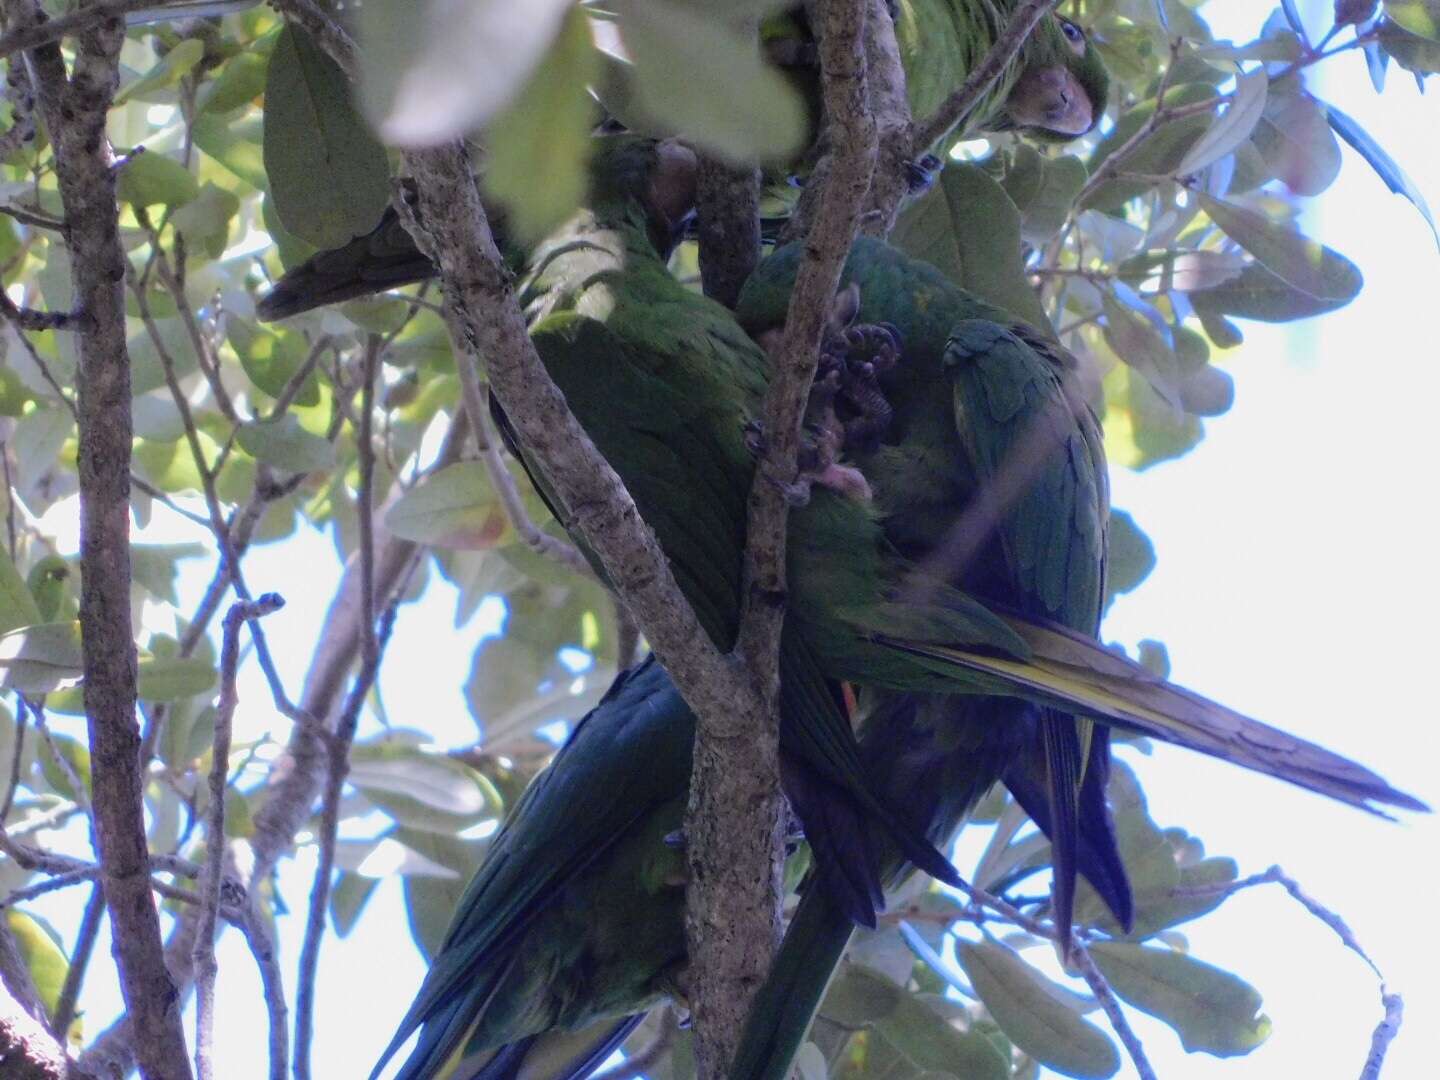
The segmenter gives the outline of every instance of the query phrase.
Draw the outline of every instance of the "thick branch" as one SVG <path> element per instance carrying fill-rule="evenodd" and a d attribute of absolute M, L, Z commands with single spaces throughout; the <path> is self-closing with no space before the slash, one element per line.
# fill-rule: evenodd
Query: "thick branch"
<path fill-rule="evenodd" d="M 130 371 L 122 293 L 126 264 L 119 237 L 115 181 L 104 123 L 118 83 L 118 54 L 125 35 L 119 16 L 100 19 L 80 33 L 72 77 L 67 81 L 58 48 L 46 44 L 29 55 L 54 152 L 57 177 L 68 230 L 72 283 L 81 318 L 78 385 L 82 576 L 80 610 L 84 659 L 84 694 L 92 759 L 94 823 L 105 897 L 114 931 L 114 948 L 140 1065 L 148 1079 L 190 1077 L 176 991 L 165 969 L 157 913 L 151 890 L 142 801 L 143 777 L 139 765 L 140 732 L 136 720 L 136 654 L 130 626 L 129 483 L 132 438 Z M 24 12 L 15 29 L 40 26 L 42 19 L 34 2 L 12 5 Z"/>
<path fill-rule="evenodd" d="M 909 190 L 909 167 L 914 155 L 913 126 L 907 93 L 906 80 L 887 0 L 867 0 L 864 40 L 867 91 L 870 111 L 877 132 L 877 160 L 859 230 L 869 235 L 886 237 L 893 228 L 901 202 Z"/>
<path fill-rule="evenodd" d="M 60 1044 L 0 986 L 0 1065 L 7 1080 L 91 1080 L 91 1076 L 69 1062 Z"/>
<path fill-rule="evenodd" d="M 706 295 L 732 309 L 736 304 L 741 288 L 759 260 L 761 247 L 759 216 L 760 176 L 755 166 L 736 166 L 708 157 L 701 157 L 697 193 L 698 204 L 699 258 L 703 290 Z"/>
<path fill-rule="evenodd" d="M 1007 25 L 980 63 L 968 74 L 964 83 L 919 128 L 914 145 L 922 149 L 930 147 L 963 121 L 1015 57 L 1039 21 L 1056 7 L 1057 0 L 1025 0 L 1014 11 Z"/>

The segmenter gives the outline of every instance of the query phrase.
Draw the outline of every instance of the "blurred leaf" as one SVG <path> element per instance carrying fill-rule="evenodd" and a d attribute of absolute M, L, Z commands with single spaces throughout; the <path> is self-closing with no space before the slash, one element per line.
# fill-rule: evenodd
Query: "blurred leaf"
<path fill-rule="evenodd" d="M 868 1028 L 898 1051 L 916 1069 L 964 1077 L 968 1080 L 1005 1080 L 1009 1071 L 1005 1058 L 987 1037 L 972 1031 L 960 1031 L 926 1004 L 925 1000 L 909 993 L 876 971 L 854 963 L 846 965 L 828 990 L 820 1011 L 824 1016 L 849 1028 Z"/>
<path fill-rule="evenodd" d="M 935 188 L 904 210 L 889 241 L 905 253 L 933 264 L 957 284 L 1049 336 L 1054 336 L 1050 321 L 1026 275 L 1021 257 L 1021 214 L 1000 185 L 982 167 L 971 163 L 950 164 L 941 174 Z"/>
<path fill-rule="evenodd" d="M 1298 195 L 1315 196 L 1327 189 L 1340 171 L 1341 159 L 1339 149 L 1326 118 L 1325 110 L 1305 93 L 1276 93 L 1271 95 L 1253 136 L 1254 144 L 1264 158 L 1271 173 Z"/>
<path fill-rule="evenodd" d="M 199 191 L 196 198 L 177 210 L 171 217 L 171 223 L 192 251 L 205 253 L 212 259 L 219 258 L 226 248 L 231 223 L 239 211 L 240 201 L 237 196 L 211 183 L 206 183 Z"/>
<path fill-rule="evenodd" d="M 411 932 L 417 946 L 428 962 L 434 959 L 469 880 L 488 847 L 488 840 L 468 840 L 431 833 L 417 833 L 401 828 L 394 835 L 424 854 L 435 863 L 448 868 L 454 875 L 450 877 L 406 877 L 403 884 Z"/>
<path fill-rule="evenodd" d="M 243 424 L 237 429 L 236 439 L 240 446 L 258 461 L 289 472 L 302 473 L 334 469 L 336 461 L 334 448 L 327 440 L 304 429 L 294 415 L 288 412 L 276 419 Z"/>
<path fill-rule="evenodd" d="M 1338 135 L 1368 162 L 1393 193 L 1401 194 L 1418 209 L 1428 223 L 1440 246 L 1440 232 L 1424 197 L 1408 176 L 1378 143 L 1353 119 L 1332 105 L 1326 105 L 1327 120 Z"/>
<path fill-rule="evenodd" d="M 1263 67 L 1258 67 L 1249 72 L 1237 75 L 1234 95 L 1225 110 L 1205 132 L 1191 145 L 1175 168 L 1176 173 L 1182 175 L 1196 172 L 1232 152 L 1251 136 L 1265 109 L 1268 93 L 1268 76 Z"/>
<path fill-rule="evenodd" d="M 1414 35 L 1440 42 L 1440 0 L 1384 0 L 1385 14 L 1398 25 Z"/>
<path fill-rule="evenodd" d="M 1190 147 L 1208 130 L 1214 119 L 1208 114 L 1201 114 L 1161 125 L 1145 138 L 1124 160 L 1124 171 L 1152 175 L 1172 175 Z M 1111 153 L 1118 149 L 1140 130 L 1155 112 L 1155 102 L 1151 99 L 1121 116 L 1113 128 L 1099 143 L 1087 164 L 1091 175 L 1095 175 Z M 1095 188 L 1080 205 L 1111 212 L 1120 210 L 1126 201 L 1151 190 L 1150 182 L 1139 180 L 1106 180 Z M 1166 107 L 1192 104 L 1217 97 L 1215 87 L 1202 83 L 1191 83 L 1173 87 L 1165 94 Z"/>
<path fill-rule="evenodd" d="M 1271 1020 L 1260 1012 L 1261 995 L 1238 977 L 1182 953 L 1120 942 L 1096 942 L 1090 946 L 1091 956 L 1117 994 L 1135 1007 L 1166 1022 L 1178 1032 L 1187 1052 L 1203 1051 L 1221 1057 L 1247 1054 L 1263 1043 L 1271 1031 Z"/>
<path fill-rule="evenodd" d="M 40 623 L 42 618 L 29 587 L 16 568 L 7 551 L 0 550 L 0 635 L 15 629 Z"/>
<path fill-rule="evenodd" d="M 248 44 L 244 51 L 228 59 L 219 70 L 215 77 L 204 85 L 197 97 L 196 111 L 198 116 L 208 113 L 225 113 L 254 102 L 264 93 L 268 70 L 269 58 L 279 33 L 279 28 Z"/>
<path fill-rule="evenodd" d="M 367 877 L 378 879 L 394 875 L 433 877 L 447 880 L 460 877 L 456 872 L 396 838 L 397 829 L 375 840 L 341 840 L 336 843 L 335 864 L 338 869 L 352 871 Z"/>
<path fill-rule="evenodd" d="M 337 66 L 295 24 L 288 24 L 277 39 L 271 56 L 265 92 L 264 133 L 264 163 L 277 213 L 288 230 L 321 248 L 337 247 L 373 229 L 389 203 L 389 172 L 386 154 L 350 101 L 349 82 Z"/>
<path fill-rule="evenodd" d="M 776 70 L 763 63 L 756 43 L 737 34 L 727 25 L 720 9 L 699 8 L 670 0 L 617 0 L 614 6 L 621 16 L 621 33 L 631 60 L 637 102 L 644 114 L 670 132 L 682 132 L 700 146 L 729 159 L 787 160 L 802 148 L 807 134 L 807 116 L 798 95 Z"/>
<path fill-rule="evenodd" d="M 174 45 L 149 71 L 123 86 L 116 95 L 113 103 L 116 108 L 122 106 L 134 98 L 145 99 L 156 91 L 174 85 L 200 62 L 205 52 L 205 43 L 198 38 L 187 38 Z"/>
<path fill-rule="evenodd" d="M 477 460 L 449 466 L 423 480 L 394 503 L 385 514 L 385 525 L 394 535 L 436 547 L 486 549 L 498 546 L 504 541 L 509 529 L 505 515 L 493 492 L 485 465 Z"/>
<path fill-rule="evenodd" d="M 1136 525 L 1132 516 L 1126 511 L 1112 509 L 1109 522 L 1107 570 L 1107 602 L 1116 595 L 1131 591 L 1148 576 L 1156 564 L 1155 548 L 1148 536 Z"/>
<path fill-rule="evenodd" d="M 1407 70 L 1420 75 L 1426 75 L 1440 72 L 1440 44 L 1428 37 L 1412 33 L 1391 20 L 1382 20 L 1378 29 L 1378 44 L 1384 55 L 1390 57 Z"/>
<path fill-rule="evenodd" d="M 344 938 L 350 933 L 379 883 L 378 879 L 365 877 L 343 870 L 336 879 L 330 894 L 330 915 L 337 936 Z"/>
<path fill-rule="evenodd" d="M 268 185 L 263 155 L 263 124 L 261 114 L 257 112 L 236 119 L 212 115 L 201 116 L 190 126 L 195 145 L 239 179 L 253 188 L 267 191 Z"/>
<path fill-rule="evenodd" d="M 1300 234 L 1297 230 L 1273 221 L 1258 212 L 1218 200 L 1202 192 L 1195 194 L 1208 216 L 1228 235 L 1248 251 L 1271 272 L 1297 289 L 1320 301 L 1337 305 L 1347 303 L 1357 295 L 1363 282 L 1360 272 L 1350 261 L 1327 247 Z"/>
<path fill-rule="evenodd" d="M 141 657 L 138 666 L 138 695 L 142 700 L 158 702 L 179 700 L 203 693 L 216 685 L 219 674 L 208 661 L 196 658 L 174 658 Z"/>
<path fill-rule="evenodd" d="M 515 100 L 495 117 L 487 131 L 487 167 L 484 180 L 487 191 L 508 208 L 507 227 L 513 228 L 516 239 L 527 244 L 538 240 L 572 214 L 585 194 L 587 165 L 595 107 L 585 88 L 599 70 L 588 19 L 577 6 L 566 14 L 558 36 L 543 62 L 537 67 Z"/>
<path fill-rule="evenodd" d="M 310 347 L 301 334 L 283 330 L 278 332 L 242 319 L 229 319 L 226 325 L 227 338 L 239 358 L 243 369 L 253 384 L 272 398 L 279 398 L 308 357 Z M 295 398 L 295 404 L 302 406 L 312 406 L 320 402 L 318 377 L 312 373 L 305 381 Z"/>
<path fill-rule="evenodd" d="M 8 689 L 27 694 L 44 694 L 80 679 L 83 668 L 79 623 L 74 620 L 33 625 L 0 636 L 0 671 L 4 671 L 4 684 Z"/>
<path fill-rule="evenodd" d="M 5 910 L 4 914 L 10 931 L 13 935 L 21 958 L 29 972 L 41 1002 L 49 1013 L 53 1014 L 68 973 L 69 964 L 56 935 L 41 921 L 24 912 L 12 907 Z"/>
<path fill-rule="evenodd" d="M 176 588 L 180 561 L 212 554 L 212 550 L 199 543 L 164 544 L 134 544 L 131 548 L 132 580 L 157 599 L 173 604 L 179 604 L 179 598 Z"/>
<path fill-rule="evenodd" d="M 453 834 L 487 817 L 497 816 L 501 809 L 501 796 L 484 776 L 463 763 L 405 742 L 390 739 L 357 745 L 352 752 L 349 782 L 399 823 L 417 830 Z"/>
<path fill-rule="evenodd" d="M 1012 165 L 1005 173 L 1002 184 L 1021 215 L 1021 236 L 1027 242 L 1034 246 L 1047 242 L 1062 228 L 1087 177 L 1084 163 L 1077 157 L 1070 155 L 1052 158 L 1044 157 L 1024 143 L 1017 145 Z"/>
<path fill-rule="evenodd" d="M 512 99 L 554 41 L 571 0 L 534 0 L 521 6 L 504 0 L 370 0 L 360 9 L 359 30 L 364 47 L 361 51 L 363 105 L 385 141 L 405 146 L 429 146 L 460 137 L 480 126 Z"/>
<path fill-rule="evenodd" d="M 984 1004 L 1006 1035 L 1024 1052 L 1063 1075 L 1082 1078 L 1106 1078 L 1114 1075 L 1120 1068 L 1119 1052 L 1105 1033 L 1058 1000 L 1053 984 L 1012 950 L 990 940 L 978 943 L 958 942 L 956 956 Z"/>
<path fill-rule="evenodd" d="M 145 207 L 156 205 L 175 207 L 183 206 L 198 196 L 200 188 L 196 179 L 181 163 L 155 150 L 135 153 L 120 169 L 116 189 L 117 198 L 122 202 Z"/>
<path fill-rule="evenodd" d="M 1131 290 L 1116 282 L 1111 290 L 1103 292 L 1102 299 L 1105 318 L 1103 329 L 1104 337 L 1119 358 L 1143 377 L 1149 385 L 1171 405 L 1179 405 L 1179 362 L 1171 345 L 1156 324 L 1163 325 L 1152 307 L 1143 301 Z"/>

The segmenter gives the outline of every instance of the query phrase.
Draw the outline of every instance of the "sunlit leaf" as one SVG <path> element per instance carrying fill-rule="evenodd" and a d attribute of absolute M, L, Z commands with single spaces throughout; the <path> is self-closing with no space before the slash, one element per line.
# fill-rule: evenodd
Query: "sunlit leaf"
<path fill-rule="evenodd" d="M 1119 1052 L 1104 1032 L 1058 1000 L 1049 985 L 1049 980 L 1012 950 L 991 940 L 978 943 L 961 942 L 956 945 L 956 956 L 985 1005 L 1007 1036 L 1027 1054 L 1064 1075 L 1081 1078 L 1106 1078 L 1114 1075 L 1120 1068 Z"/>
<path fill-rule="evenodd" d="M 1187 1052 L 1203 1051 L 1223 1058 L 1251 1052 L 1264 1042 L 1271 1031 L 1271 1020 L 1260 1012 L 1261 995 L 1245 982 L 1230 973 L 1178 952 L 1118 942 L 1095 942 L 1090 948 L 1091 956 L 1117 995 L 1137 1008 L 1166 1022 L 1177 1031 Z"/>
<path fill-rule="evenodd" d="M 336 462 L 334 448 L 327 440 L 304 429 L 293 415 L 287 412 L 273 421 L 253 422 L 241 425 L 236 434 L 237 443 L 259 461 L 290 472 L 311 472 L 333 468 Z"/>
<path fill-rule="evenodd" d="M 1412 34 L 1435 41 L 1440 41 L 1440 0 L 1384 0 L 1385 14 L 1398 25 Z"/>
<path fill-rule="evenodd" d="M 1357 295 L 1362 285 L 1362 277 L 1355 265 L 1329 248 L 1304 236 L 1289 226 L 1277 223 L 1260 213 L 1216 199 L 1201 192 L 1196 192 L 1202 207 L 1216 224 L 1274 274 L 1315 299 L 1337 305 L 1346 303 Z"/>
<path fill-rule="evenodd" d="M 43 621 L 31 591 L 25 580 L 20 574 L 6 551 L 0 550 L 0 635 L 20 627 L 33 625 Z"/>
<path fill-rule="evenodd" d="M 138 695 L 142 700 L 159 702 L 179 700 L 203 693 L 217 684 L 218 674 L 212 664 L 205 660 L 196 658 L 179 658 L 141 657 L 138 664 Z"/>
<path fill-rule="evenodd" d="M 655 124 L 671 132 L 682 132 L 698 144 L 725 157 L 740 159 L 785 160 L 801 148 L 806 136 L 806 112 L 797 94 L 778 72 L 763 63 L 756 42 L 739 36 L 715 11 L 696 8 L 669 0 L 619 0 L 615 6 L 621 15 L 621 33 L 634 65 L 633 73 L 638 105 Z"/>
<path fill-rule="evenodd" d="M 28 971 L 42 1004 L 51 1012 L 55 1009 L 68 972 L 69 965 L 57 935 L 45 924 L 30 914 L 12 907 L 5 910 L 4 915 L 10 933 L 13 937 L 21 959 Z"/>
<path fill-rule="evenodd" d="M 1338 135 L 1368 162 L 1392 192 L 1402 195 L 1417 208 L 1430 226 L 1440 246 L 1440 231 L 1423 195 L 1404 171 L 1376 141 L 1355 120 L 1332 105 L 1325 107 L 1328 122 Z"/>
<path fill-rule="evenodd" d="M 452 465 L 427 478 L 396 501 L 386 513 L 386 526 L 395 535 L 434 546 L 477 549 L 493 548 L 503 542 L 509 525 L 495 496 L 483 463 L 471 461 Z"/>
<path fill-rule="evenodd" d="M 1235 94 L 1224 111 L 1200 138 L 1191 145 L 1175 169 L 1177 175 L 1196 172 L 1232 152 L 1251 135 L 1260 119 L 1267 101 L 1268 76 L 1262 67 L 1237 76 Z"/>
<path fill-rule="evenodd" d="M 1341 163 L 1340 153 L 1323 108 L 1304 93 L 1273 93 L 1253 134 L 1254 144 L 1265 159 L 1270 171 L 1297 195 L 1314 196 L 1326 190 L 1338 174 Z"/>
<path fill-rule="evenodd" d="M 510 210 L 507 223 L 519 240 L 529 244 L 554 228 L 578 206 L 585 191 L 585 172 L 595 105 L 585 90 L 599 68 L 587 17 L 576 6 L 570 10 L 548 55 L 532 74 L 514 101 L 497 115 L 488 127 L 488 159 L 485 180 L 486 190 Z"/>
<path fill-rule="evenodd" d="M 137 153 L 128 160 L 119 171 L 116 190 L 119 201 L 146 207 L 156 205 L 180 207 L 197 197 L 200 189 L 197 179 L 181 163 L 159 152 L 147 151 Z"/>
<path fill-rule="evenodd" d="M 572 0 L 536 0 L 522 5 L 505 0 L 370 0 L 360 10 L 362 86 L 364 106 L 386 142 L 411 146 L 434 145 L 480 127 L 514 97 L 554 40 Z"/>
<path fill-rule="evenodd" d="M 115 97 L 114 105 L 118 107 L 133 99 L 148 99 L 157 91 L 174 85 L 200 62 L 205 52 L 205 42 L 198 37 L 184 39 L 173 46 L 149 71 L 122 87 Z"/>

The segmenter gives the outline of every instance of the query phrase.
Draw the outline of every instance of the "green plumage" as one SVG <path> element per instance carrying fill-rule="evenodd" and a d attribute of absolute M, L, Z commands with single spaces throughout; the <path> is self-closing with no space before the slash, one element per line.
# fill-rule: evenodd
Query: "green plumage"
<path fill-rule="evenodd" d="M 1109 75 L 1098 52 L 1076 25 L 1055 14 L 1045 15 L 1020 50 L 960 124 L 960 133 L 1017 129 L 1045 141 L 1067 140 L 1085 132 L 1099 119 L 1108 104 Z M 891 8 L 911 113 L 917 124 L 929 119 L 985 57 L 1008 22 L 1019 0 L 892 0 Z M 762 26 L 761 36 L 768 53 L 793 75 L 814 111 L 818 112 L 817 60 L 811 29 L 801 9 L 775 15 Z M 1076 113 L 1048 111 L 1025 107 L 1041 80 L 1048 81 L 1057 92 L 1059 72 L 1067 72 L 1066 91 L 1085 95 L 1087 123 L 1075 122 Z"/>
<path fill-rule="evenodd" d="M 681 827 L 690 773 L 694 718 L 661 668 L 652 661 L 619 678 L 599 706 L 582 720 L 550 766 L 531 784 L 496 837 L 464 895 L 423 985 L 375 1072 L 417 1028 L 423 1028 L 418 1044 L 396 1080 L 464 1080 L 479 1076 L 513 1076 L 521 1060 L 544 1051 L 531 1038 L 549 1033 L 586 1033 L 562 1054 L 555 1075 L 564 1075 L 633 1016 L 674 990 L 673 978 L 684 965 L 684 852 L 664 842 L 667 835 Z"/>

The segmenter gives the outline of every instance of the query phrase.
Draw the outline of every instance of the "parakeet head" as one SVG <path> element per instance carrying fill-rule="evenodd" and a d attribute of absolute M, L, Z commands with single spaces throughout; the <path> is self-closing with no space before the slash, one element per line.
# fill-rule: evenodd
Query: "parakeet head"
<path fill-rule="evenodd" d="M 695 209 L 698 162 L 693 150 L 675 138 L 659 140 L 641 135 L 623 133 L 597 136 L 594 141 L 590 170 L 590 191 L 589 204 L 592 208 L 638 206 L 644 213 L 651 240 L 660 254 L 665 257 L 678 241 L 688 218 Z"/>
<path fill-rule="evenodd" d="M 1029 137 L 1043 141 L 1064 142 L 1089 132 L 1104 113 L 1108 100 L 1109 74 L 1098 51 L 1079 25 L 1057 14 L 1042 20 L 1022 54 L 1023 66 L 996 123 L 991 126 L 996 130 L 1022 129 Z"/>

